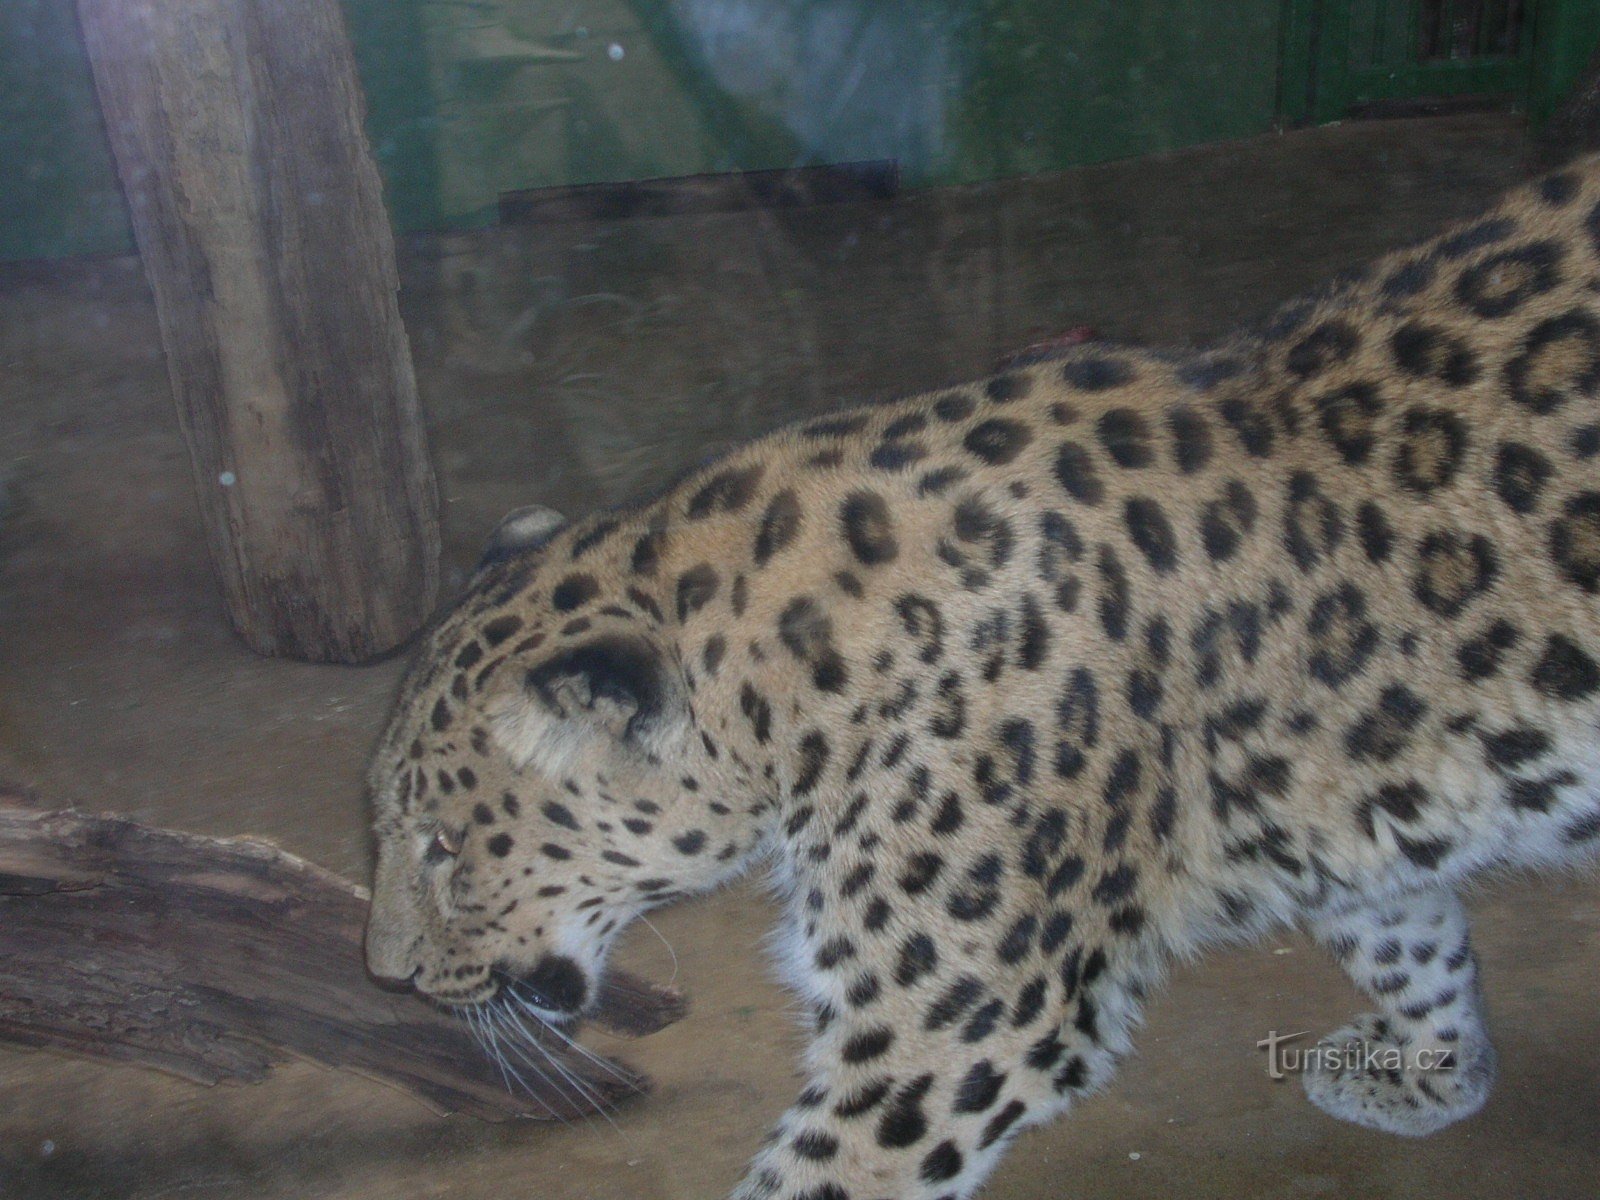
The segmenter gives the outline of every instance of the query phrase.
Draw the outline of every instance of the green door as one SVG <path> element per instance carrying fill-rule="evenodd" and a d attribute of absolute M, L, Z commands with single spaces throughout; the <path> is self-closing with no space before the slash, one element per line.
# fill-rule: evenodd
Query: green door
<path fill-rule="evenodd" d="M 1593 0 L 1286 0 L 1282 103 L 1284 117 L 1292 122 L 1327 122 L 1365 113 L 1403 108 L 1410 102 L 1480 100 L 1528 108 L 1537 119 L 1547 115 L 1550 105 L 1600 37 L 1600 4 Z"/>

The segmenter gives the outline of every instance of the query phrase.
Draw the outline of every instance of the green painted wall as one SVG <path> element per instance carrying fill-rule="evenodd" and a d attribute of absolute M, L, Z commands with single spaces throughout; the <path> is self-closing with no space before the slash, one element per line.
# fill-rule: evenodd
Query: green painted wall
<path fill-rule="evenodd" d="M 127 249 L 132 242 L 124 205 L 117 186 L 70 0 L 0 0 L 0 260 L 49 257 Z"/>
<path fill-rule="evenodd" d="M 1008 0 L 986 5 L 974 89 L 977 122 L 963 175 L 980 177 L 1030 173 L 1260 133 L 1272 127 L 1276 114 L 1280 2 L 1269 0 L 1222 3 L 1211 0 L 1070 3 Z"/>
<path fill-rule="evenodd" d="M 974 181 L 1042 171 L 1264 132 L 1280 117 L 1280 58 L 1296 69 L 1284 15 L 1343 0 L 743 0 L 343 0 L 369 103 L 369 129 L 395 223 L 402 230 L 468 226 L 491 221 L 498 193 L 509 189 L 868 158 L 896 158 L 911 186 Z M 0 260 L 127 251 L 131 242 L 70 0 L 0 0 Z M 1569 86 L 1600 30 L 1590 16 L 1599 0 L 1541 0 L 1540 14 L 1565 12 L 1569 34 L 1544 59 L 1528 101 L 1542 115 Z"/>
<path fill-rule="evenodd" d="M 1536 122 L 1547 120 L 1578 85 L 1592 56 L 1600 47 L 1600 0 L 1560 0 L 1555 5 L 1547 3 L 1537 15 L 1540 25 L 1540 37 L 1534 49 L 1533 75 L 1529 94 L 1529 113 Z"/>

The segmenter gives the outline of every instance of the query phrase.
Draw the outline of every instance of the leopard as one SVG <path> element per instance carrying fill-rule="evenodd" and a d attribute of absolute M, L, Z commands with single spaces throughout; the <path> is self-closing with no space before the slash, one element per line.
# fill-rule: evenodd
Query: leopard
<path fill-rule="evenodd" d="M 804 1003 L 804 1086 L 731 1191 L 734 1200 L 950 1200 L 974 1195 L 1014 1139 L 1107 1085 L 1168 969 L 1212 949 L 1298 928 L 1331 955 L 1371 1006 L 1307 1055 L 1303 1090 L 1325 1113 L 1377 1131 L 1423 1136 L 1479 1111 L 1496 1068 L 1462 891 L 1500 872 L 1593 865 L 1600 831 L 1600 157 L 1519 185 L 1487 212 L 1351 272 L 1236 334 L 1194 349 L 1146 349 L 1099 339 L 1016 363 L 983 381 L 807 417 L 698 466 L 655 498 L 569 520 L 535 505 L 502 521 L 462 596 L 424 638 L 371 764 L 377 862 L 366 950 L 370 972 L 467 1014 L 520 995 L 539 1019 L 564 1030 L 593 1004 L 619 932 L 650 910 L 764 868 L 779 896 L 778 967 Z"/>

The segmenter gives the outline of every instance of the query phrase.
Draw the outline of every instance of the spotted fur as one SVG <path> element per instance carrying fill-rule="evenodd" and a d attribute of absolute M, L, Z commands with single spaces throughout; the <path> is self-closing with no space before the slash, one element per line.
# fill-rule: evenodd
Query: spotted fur
<path fill-rule="evenodd" d="M 741 1200 L 855 1200 L 970 1196 L 1012 1138 L 1108 1080 L 1166 963 L 1216 943 L 1302 921 L 1346 968 L 1377 1010 L 1345 1031 L 1373 1043 L 1450 1051 L 1445 1073 L 1321 1071 L 1306 1076 L 1310 1098 L 1334 1115 L 1400 1133 L 1425 1133 L 1477 1109 L 1493 1072 L 1458 885 L 1490 868 L 1585 860 L 1600 839 L 1600 164 L 1594 161 L 1513 193 L 1495 213 L 1390 257 L 1209 352 L 1164 354 L 1094 343 L 963 388 L 814 419 L 749 444 L 646 504 L 569 523 L 518 513 L 464 598 L 419 654 L 373 768 L 380 854 L 369 950 L 372 967 L 454 1005 L 482 1004 L 514 978 L 552 1019 L 582 1011 L 618 929 L 649 908 L 773 861 L 788 903 L 781 957 L 814 1016 L 806 1088 L 733 1194 Z"/>

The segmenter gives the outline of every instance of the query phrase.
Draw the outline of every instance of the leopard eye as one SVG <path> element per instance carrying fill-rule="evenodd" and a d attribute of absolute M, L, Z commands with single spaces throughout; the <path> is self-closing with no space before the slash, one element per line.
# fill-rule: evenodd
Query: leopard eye
<path fill-rule="evenodd" d="M 441 826 L 436 831 L 425 852 L 425 859 L 430 862 L 437 862 L 447 858 L 457 857 L 461 853 L 463 838 L 461 832 Z"/>

